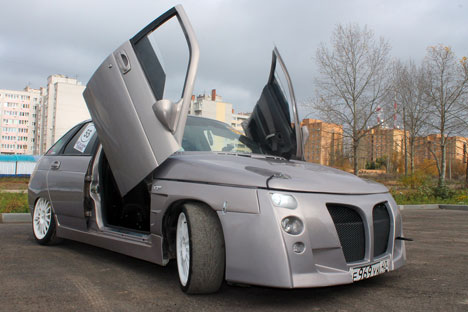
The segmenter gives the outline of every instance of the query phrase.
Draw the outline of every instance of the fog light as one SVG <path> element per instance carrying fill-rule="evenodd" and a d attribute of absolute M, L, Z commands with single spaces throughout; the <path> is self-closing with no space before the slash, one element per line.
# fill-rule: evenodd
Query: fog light
<path fill-rule="evenodd" d="M 288 216 L 290 217 L 285 217 L 281 222 L 281 223 L 283 230 L 289 234 L 294 235 L 298 235 L 303 232 L 304 225 L 303 227 L 303 223 L 299 218 L 292 216 Z"/>
<path fill-rule="evenodd" d="M 305 248 L 305 244 L 301 242 L 297 242 L 293 244 L 293 251 L 296 253 L 300 254 L 304 252 Z"/>
<path fill-rule="evenodd" d="M 278 207 L 293 209 L 297 208 L 297 202 L 295 198 L 291 195 L 278 193 L 271 193 L 271 198 L 273 205 L 277 206 Z"/>

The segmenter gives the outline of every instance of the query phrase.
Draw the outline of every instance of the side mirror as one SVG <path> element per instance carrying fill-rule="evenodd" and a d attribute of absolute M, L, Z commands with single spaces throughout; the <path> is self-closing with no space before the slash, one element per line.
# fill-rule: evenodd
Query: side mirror
<path fill-rule="evenodd" d="M 177 127 L 177 123 L 179 118 L 183 100 L 182 99 L 175 103 L 174 103 L 169 100 L 165 99 L 161 99 L 156 102 L 152 107 L 155 114 L 161 123 L 169 130 L 174 133 Z"/>

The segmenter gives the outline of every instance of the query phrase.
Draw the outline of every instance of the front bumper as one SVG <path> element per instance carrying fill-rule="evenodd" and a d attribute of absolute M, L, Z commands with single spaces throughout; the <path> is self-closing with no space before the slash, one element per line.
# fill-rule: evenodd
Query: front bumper
<path fill-rule="evenodd" d="M 353 283 L 351 268 L 375 263 L 383 259 L 390 259 L 389 271 L 394 270 L 404 265 L 406 258 L 404 241 L 394 239 L 399 236 L 403 236 L 401 217 L 397 206 L 390 194 L 345 195 L 283 192 L 294 195 L 298 203 L 298 208 L 292 209 L 273 207 L 270 198 L 270 190 L 258 190 L 260 214 L 218 213 L 223 226 L 226 243 L 226 277 L 228 281 L 257 285 L 286 288 L 317 287 Z M 358 212 L 362 219 L 364 228 L 365 247 L 363 259 L 352 262 L 347 262 L 332 218 L 327 208 L 327 204 L 333 204 L 350 206 Z M 390 227 L 386 251 L 374 258 L 374 248 L 373 209 L 375 204 L 386 202 L 389 209 Z M 298 235 L 290 235 L 283 231 L 280 224 L 282 219 L 288 216 L 296 216 L 304 222 L 304 231 Z M 303 242 L 306 247 L 303 253 L 298 254 L 294 252 L 292 247 L 295 242 Z"/>

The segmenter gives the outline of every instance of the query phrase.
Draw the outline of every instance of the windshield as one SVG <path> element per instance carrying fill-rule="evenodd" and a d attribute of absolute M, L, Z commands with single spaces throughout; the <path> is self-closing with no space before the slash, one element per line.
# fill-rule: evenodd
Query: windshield
<path fill-rule="evenodd" d="M 226 124 L 215 120 L 198 117 L 188 116 L 186 125 L 182 141 L 182 146 L 181 151 L 205 151 L 220 152 L 243 153 L 262 153 L 258 145 L 246 137 L 240 132 Z"/>

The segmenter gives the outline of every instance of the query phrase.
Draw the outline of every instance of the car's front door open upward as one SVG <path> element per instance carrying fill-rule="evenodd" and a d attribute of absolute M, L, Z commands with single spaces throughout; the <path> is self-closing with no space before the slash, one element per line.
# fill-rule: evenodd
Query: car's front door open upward
<path fill-rule="evenodd" d="M 276 47 L 274 47 L 271 68 L 269 78 L 255 107 L 250 117 L 244 125 L 244 129 L 246 136 L 259 144 L 265 153 L 288 158 L 303 159 L 303 131 L 300 124 L 293 87 L 286 67 Z"/>
<path fill-rule="evenodd" d="M 179 149 L 186 121 L 199 59 L 199 48 L 191 25 L 182 7 L 176 6 L 159 17 L 107 57 L 90 79 L 83 94 L 122 197 L 132 189 L 173 153 Z M 170 52 L 163 55 L 164 49 Z"/>

